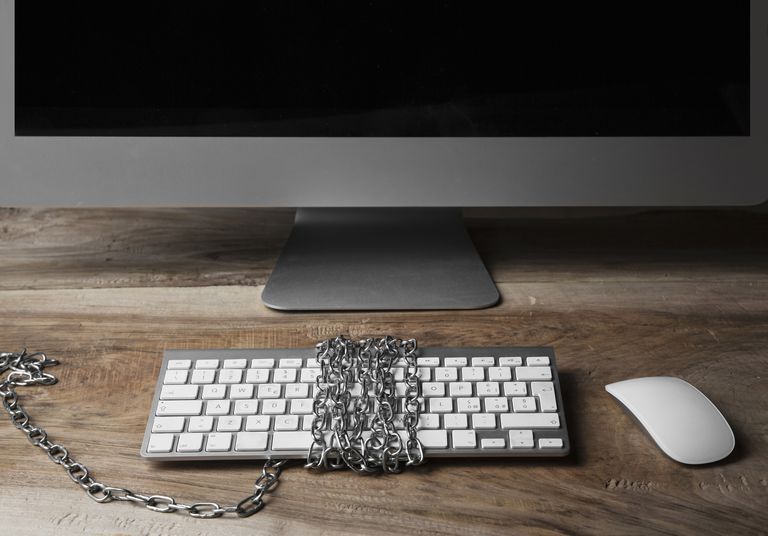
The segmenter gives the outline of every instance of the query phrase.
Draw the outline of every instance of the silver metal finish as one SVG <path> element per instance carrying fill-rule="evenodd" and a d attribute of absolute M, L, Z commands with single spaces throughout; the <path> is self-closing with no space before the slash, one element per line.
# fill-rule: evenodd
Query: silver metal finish
<path fill-rule="evenodd" d="M 299 209 L 291 235 L 276 264 L 262 295 L 263 302 L 271 308 L 285 310 L 377 310 L 472 309 L 493 306 L 500 297 L 464 226 L 460 209 Z"/>
<path fill-rule="evenodd" d="M 419 381 L 416 365 L 417 341 L 413 339 L 403 341 L 392 337 L 369 338 L 356 343 L 342 336 L 318 343 L 316 361 L 321 370 L 315 381 L 317 388 L 313 405 L 314 418 L 311 427 L 312 443 L 308 450 L 306 467 L 315 469 L 326 468 L 338 469 L 347 467 L 359 473 L 371 473 L 375 472 L 396 473 L 401 471 L 401 458 L 405 455 L 407 467 L 419 465 L 425 460 L 422 445 L 417 436 L 417 426 L 419 419 Z M 406 414 L 404 420 L 408 434 L 407 440 L 403 441 L 397 432 L 393 421 L 396 411 L 395 381 L 392 368 L 401 358 L 407 363 L 407 390 L 404 401 Z M 355 396 L 349 390 L 354 385 L 360 385 L 359 395 Z M 375 403 L 371 403 L 369 391 L 375 395 Z M 367 428 L 371 430 L 370 438 L 363 435 Z"/>
<path fill-rule="evenodd" d="M 658 206 L 756 204 L 768 199 L 768 59 L 768 2 L 751 0 L 750 31 L 750 136 L 743 137 L 435 138 L 253 138 L 15 137 L 14 132 L 14 0 L 0 0 L 0 206 L 122 206 L 131 205 L 174 206 L 285 206 L 289 207 L 392 206 Z"/>
<path fill-rule="evenodd" d="M 456 447 L 449 441 L 447 448 L 423 447 L 425 458 L 496 457 L 557 457 L 566 455 L 571 451 L 554 350 L 549 347 L 471 347 L 467 348 L 419 347 L 419 356 L 441 356 L 441 360 L 462 357 L 471 362 L 472 357 L 497 356 L 517 356 L 523 364 L 531 356 L 546 358 L 550 363 L 556 410 L 548 414 L 558 423 L 552 427 L 531 426 L 534 441 L 553 439 L 562 441 L 562 447 L 553 449 L 510 447 L 507 442 L 504 448 L 484 449 L 480 446 L 484 440 L 496 440 L 508 438 L 509 430 L 497 426 L 492 429 L 475 429 L 478 447 L 473 449 Z M 169 370 L 169 363 L 173 361 L 190 361 L 189 371 L 195 370 L 197 361 L 219 360 L 222 364 L 225 360 L 271 361 L 275 363 L 265 365 L 272 372 L 279 368 L 280 361 L 286 359 L 297 359 L 305 363 L 316 363 L 316 351 L 308 349 L 231 349 L 209 350 L 166 350 L 160 372 L 141 449 L 141 456 L 154 460 L 171 461 L 252 459 L 278 458 L 283 459 L 307 459 L 307 449 L 312 439 L 310 430 L 304 431 L 307 441 L 293 449 L 272 450 L 272 443 L 268 443 L 264 449 L 259 451 L 239 451 L 233 448 L 225 452 L 212 452 L 201 449 L 195 452 L 179 452 L 172 448 L 167 452 L 150 452 L 148 448 L 152 433 L 152 421 L 158 413 L 165 373 Z M 436 370 L 442 365 L 418 365 L 430 370 L 430 377 L 434 378 Z M 353 426 L 348 426 L 343 430 L 353 436 Z M 343 390 L 350 386 L 341 386 L 337 392 L 344 397 Z M 178 441 L 179 433 L 171 433 L 174 437 L 174 446 Z"/>

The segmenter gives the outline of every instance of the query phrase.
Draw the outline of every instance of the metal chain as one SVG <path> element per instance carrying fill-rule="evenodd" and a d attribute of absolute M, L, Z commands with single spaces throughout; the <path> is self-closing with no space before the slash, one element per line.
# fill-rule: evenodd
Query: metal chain
<path fill-rule="evenodd" d="M 420 383 L 416 365 L 417 343 L 415 339 L 403 340 L 388 336 L 361 340 L 356 344 L 342 336 L 320 342 L 317 346 L 316 360 L 320 367 L 313 406 L 314 417 L 311 428 L 313 442 L 308 451 L 306 468 L 338 469 L 346 467 L 360 473 L 396 473 L 402 471 L 401 460 L 406 459 L 406 466 L 420 465 L 424 460 L 423 447 L 417 436 L 417 429 L 420 411 Z M 408 367 L 403 400 L 404 424 L 408 437 L 404 444 L 393 422 L 399 400 L 396 395 L 396 387 L 392 367 L 402 358 Z M 374 394 L 375 400 L 371 401 L 370 394 Z"/>
<path fill-rule="evenodd" d="M 316 392 L 313 404 L 314 418 L 312 428 L 313 443 L 308 452 L 306 467 L 332 469 L 348 467 L 359 473 L 385 472 L 396 473 L 402 470 L 400 463 L 404 455 L 407 466 L 419 465 L 425 460 L 422 445 L 416 435 L 420 412 L 420 385 L 416 364 L 417 344 L 415 339 L 403 340 L 388 336 L 378 339 L 369 338 L 355 343 L 340 336 L 317 344 L 317 360 L 322 370 L 316 379 Z M 172 496 L 139 494 L 126 488 L 110 486 L 95 480 L 87 467 L 73 458 L 65 447 L 50 440 L 45 430 L 32 424 L 30 417 L 20 404 L 16 389 L 23 386 L 56 384 L 57 378 L 43 370 L 60 363 L 41 352 L 29 353 L 25 349 L 20 352 L 0 353 L 0 376 L 8 374 L 0 384 L 0 397 L 12 423 L 26 435 L 31 444 L 44 450 L 53 463 L 61 466 L 73 482 L 82 488 L 89 498 L 99 503 L 132 502 L 159 513 L 184 512 L 195 518 L 217 518 L 231 513 L 243 518 L 255 514 L 265 506 L 264 495 L 272 491 L 277 484 L 287 460 L 268 459 L 254 485 L 254 492 L 235 505 L 223 507 L 214 502 L 179 503 Z M 391 368 L 401 357 L 407 365 L 406 387 L 403 399 L 404 424 L 408 437 L 404 444 L 393 423 L 397 402 L 395 383 Z M 375 410 L 368 426 L 368 414 L 371 408 L 370 392 L 375 394 Z M 354 384 L 358 395 L 353 396 L 351 389 Z"/>
<path fill-rule="evenodd" d="M 58 365 L 59 361 L 48 359 L 43 352 L 28 354 L 26 349 L 19 353 L 0 353 L 0 375 L 9 372 L 0 385 L 0 396 L 13 424 L 26 435 L 31 443 L 46 452 L 51 461 L 63 468 L 74 483 L 80 486 L 89 497 L 100 504 L 114 501 L 133 502 L 144 506 L 150 510 L 161 513 L 184 512 L 195 518 L 217 518 L 227 514 L 235 514 L 239 517 L 248 517 L 260 511 L 265 506 L 264 495 L 275 488 L 287 460 L 267 460 L 254 484 L 254 493 L 246 497 L 235 505 L 223 507 L 214 502 L 198 502 L 189 505 L 177 502 L 173 497 L 164 495 L 148 495 L 137 493 L 125 488 L 109 486 L 95 480 L 87 467 L 73 458 L 65 447 L 49 440 L 47 432 L 31 423 L 30 417 L 18 402 L 17 387 L 36 385 L 53 385 L 58 381 L 54 376 L 43 371 L 46 367 Z"/>

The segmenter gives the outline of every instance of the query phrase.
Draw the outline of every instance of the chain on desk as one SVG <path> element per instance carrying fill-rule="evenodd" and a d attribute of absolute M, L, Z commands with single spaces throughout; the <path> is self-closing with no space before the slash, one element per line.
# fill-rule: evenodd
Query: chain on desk
<path fill-rule="evenodd" d="M 81 487 L 90 498 L 99 503 L 121 501 L 137 503 L 155 512 L 167 513 L 181 511 L 197 518 L 216 518 L 226 514 L 235 514 L 240 517 L 247 517 L 261 510 L 265 504 L 262 497 L 276 486 L 286 460 L 267 460 L 262 469 L 262 473 L 255 481 L 254 492 L 235 505 L 223 507 L 214 502 L 199 502 L 189 505 L 177 502 L 173 497 L 164 495 L 144 495 L 125 488 L 110 486 L 94 480 L 87 467 L 73 458 L 64 446 L 50 441 L 45 430 L 32 424 L 30 417 L 19 403 L 16 388 L 31 385 L 54 385 L 57 381 L 54 376 L 43 371 L 47 367 L 57 365 L 58 361 L 49 359 L 41 352 L 29 354 L 24 350 L 19 353 L 0 353 L 0 374 L 10 371 L 0 386 L 0 396 L 13 424 L 26 435 L 31 443 L 46 452 L 51 461 L 63 468 L 73 482 Z"/>
<path fill-rule="evenodd" d="M 346 466 L 363 473 L 376 471 L 399 472 L 399 454 L 404 451 L 407 457 L 407 465 L 419 465 L 424 459 L 421 443 L 416 437 L 419 385 L 415 372 L 416 340 L 405 341 L 389 336 L 378 339 L 366 339 L 356 344 L 341 336 L 317 344 L 318 362 L 323 364 L 323 372 L 317 381 L 327 386 L 318 392 L 313 433 L 315 441 L 308 451 L 306 468 L 336 469 Z M 261 510 L 265 505 L 264 498 L 277 484 L 287 460 L 267 460 L 254 484 L 254 491 L 235 505 L 223 507 L 215 502 L 179 503 L 171 496 L 155 494 L 149 495 L 134 492 L 127 488 L 110 486 L 95 480 L 86 466 L 73 458 L 65 447 L 50 440 L 45 430 L 32 424 L 30 416 L 19 403 L 16 388 L 34 385 L 50 386 L 58 380 L 44 369 L 60 364 L 41 352 L 29 353 L 25 350 L 20 352 L 0 353 L 0 375 L 8 373 L 0 385 L 0 396 L 14 426 L 25 433 L 30 443 L 46 452 L 51 461 L 64 469 L 72 481 L 83 489 L 90 498 L 99 503 L 118 501 L 135 503 L 159 513 L 185 512 L 196 518 L 217 518 L 227 514 L 248 517 Z M 358 380 L 364 382 L 367 403 L 367 387 L 372 385 L 380 403 L 391 408 L 393 394 L 392 361 L 402 356 L 409 364 L 409 387 L 406 399 L 409 410 L 409 438 L 404 449 L 401 443 L 392 445 L 399 440 L 392 423 L 392 411 L 379 409 L 374 417 L 380 437 L 364 457 L 354 444 L 343 425 L 343 414 L 332 414 L 331 408 L 340 408 L 339 402 L 349 396 L 349 383 Z M 323 436 L 323 422 L 333 429 L 332 445 L 326 445 Z M 360 438 L 357 424 L 352 430 L 355 438 Z M 326 416 L 321 407 L 329 408 Z"/>

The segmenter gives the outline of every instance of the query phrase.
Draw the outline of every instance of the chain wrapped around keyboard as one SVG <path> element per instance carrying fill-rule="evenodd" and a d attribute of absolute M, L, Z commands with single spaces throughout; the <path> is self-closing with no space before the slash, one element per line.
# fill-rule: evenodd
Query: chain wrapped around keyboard
<path fill-rule="evenodd" d="M 338 469 L 347 467 L 359 473 L 396 473 L 402 470 L 401 460 L 408 466 L 420 465 L 424 459 L 423 447 L 416 434 L 420 412 L 420 386 L 416 363 L 417 343 L 415 339 L 403 340 L 388 336 L 380 338 L 367 338 L 356 343 L 342 336 L 318 343 L 316 359 L 321 368 L 316 380 L 316 391 L 313 404 L 314 417 L 311 429 L 313 442 L 308 451 L 306 468 Z M 400 401 L 397 396 L 392 366 L 402 359 L 407 367 L 405 377 L 405 392 L 402 398 L 403 422 L 408 437 L 404 440 L 397 431 L 393 419 Z M 357 394 L 352 395 L 353 386 Z"/>

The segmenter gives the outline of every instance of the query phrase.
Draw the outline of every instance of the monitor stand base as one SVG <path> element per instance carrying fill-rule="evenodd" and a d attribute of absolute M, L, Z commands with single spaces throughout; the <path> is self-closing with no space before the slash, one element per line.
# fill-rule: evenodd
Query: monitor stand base
<path fill-rule="evenodd" d="M 476 309 L 490 307 L 498 302 L 499 295 L 467 232 L 459 209 L 389 208 L 298 208 L 292 232 L 262 294 L 262 300 L 270 308 L 284 310 L 399 310 Z"/>

